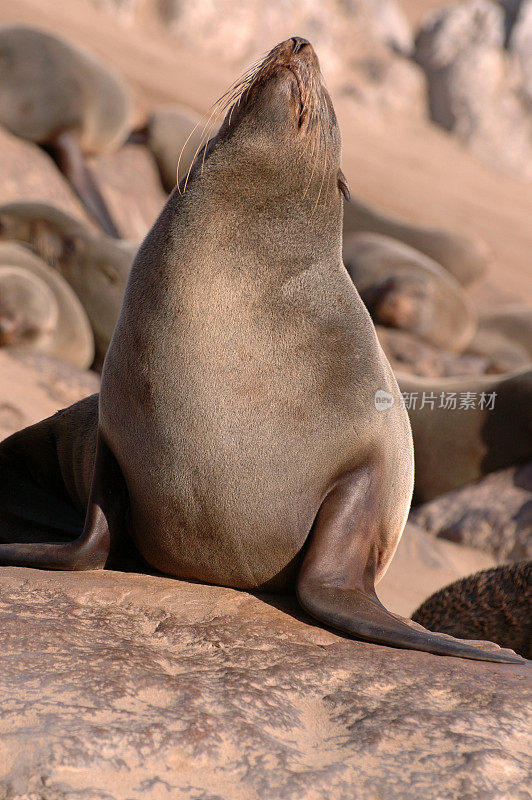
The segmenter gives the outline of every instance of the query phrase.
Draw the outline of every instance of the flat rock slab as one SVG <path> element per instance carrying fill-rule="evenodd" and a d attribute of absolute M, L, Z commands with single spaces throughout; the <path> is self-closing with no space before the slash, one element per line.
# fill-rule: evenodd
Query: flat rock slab
<path fill-rule="evenodd" d="M 381 647 L 343 638 L 303 620 L 291 601 L 255 597 L 243 592 L 150 576 L 112 572 L 56 573 L 4 567 L 0 571 L 0 797 L 10 800 L 159 800 L 354 800 L 459 798 L 463 800 L 525 800 L 531 796 L 526 787 L 531 746 L 526 692 L 531 692 L 529 665 L 502 666 Z"/>

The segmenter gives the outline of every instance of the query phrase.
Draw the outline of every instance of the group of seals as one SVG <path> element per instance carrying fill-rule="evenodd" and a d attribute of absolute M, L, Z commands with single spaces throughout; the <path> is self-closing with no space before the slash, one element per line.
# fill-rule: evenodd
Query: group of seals
<path fill-rule="evenodd" d="M 375 323 L 408 331 L 429 344 L 452 351 L 461 351 L 469 344 L 475 329 L 475 317 L 470 303 L 453 277 L 431 258 L 403 243 L 389 237 L 373 233 L 352 233 L 344 235 L 343 248 L 344 263 Z"/>
<path fill-rule="evenodd" d="M 17 243 L 0 242 L 0 346 L 28 347 L 37 352 L 48 354 L 65 361 L 83 370 L 92 364 L 94 357 L 94 344 L 92 330 L 81 303 L 63 278 L 27 248 Z"/>
<path fill-rule="evenodd" d="M 472 237 L 441 229 L 419 226 L 400 221 L 382 214 L 356 198 L 351 197 L 351 201 L 346 207 L 344 217 L 344 230 L 346 234 L 353 232 L 370 232 L 385 235 L 401 241 L 428 256 L 451 273 L 460 284 L 466 286 L 484 274 L 489 260 L 488 252 L 484 243 Z"/>
<path fill-rule="evenodd" d="M 374 592 L 395 551 L 407 517 L 413 486 L 413 447 L 407 413 L 397 401 L 383 413 L 375 406 L 378 393 L 399 399 L 399 388 L 379 345 L 372 322 L 342 263 L 342 195 L 347 191 L 340 167 L 340 136 L 331 100 L 323 85 L 316 55 L 306 40 L 296 36 L 277 46 L 244 82 L 219 131 L 195 161 L 186 187 L 176 188 L 140 248 L 130 274 L 121 312 L 104 365 L 99 403 L 93 397 L 5 440 L 0 447 L 0 511 L 2 522 L 25 537 L 0 546 L 0 563 L 63 569 L 99 568 L 114 562 L 119 551 L 137 549 L 150 566 L 174 576 L 245 589 L 295 589 L 302 607 L 319 621 L 363 639 L 408 648 L 491 661 L 520 662 L 514 654 L 436 635 L 385 610 Z M 36 543 L 32 532 L 44 529 L 53 543 Z M 79 537 L 62 544 L 65 533 Z"/>
<path fill-rule="evenodd" d="M 135 242 L 119 241 L 95 232 L 69 214 L 44 203 L 20 201 L 0 206 L 0 240 L 14 240 L 28 244 L 38 256 L 63 277 L 79 298 L 93 328 L 97 360 L 97 365 L 102 363 L 118 317 L 130 268 L 138 246 Z"/>
<path fill-rule="evenodd" d="M 26 26 L 7 26 L 0 29 L 0 123 L 16 135 L 47 147 L 53 154 L 89 212 L 109 235 L 118 237 L 118 233 L 97 186 L 84 162 L 83 155 L 102 153 L 121 144 L 127 136 L 131 122 L 132 106 L 128 91 L 119 77 L 98 59 L 51 33 Z"/>

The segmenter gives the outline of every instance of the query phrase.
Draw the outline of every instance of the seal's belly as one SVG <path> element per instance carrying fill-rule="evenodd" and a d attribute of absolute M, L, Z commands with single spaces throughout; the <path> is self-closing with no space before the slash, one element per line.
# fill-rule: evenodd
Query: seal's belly
<path fill-rule="evenodd" d="M 235 403 L 216 408 L 212 396 L 202 406 L 201 416 L 190 404 L 182 404 L 179 425 L 168 434 L 163 430 L 153 428 L 141 453 L 132 454 L 123 468 L 129 488 L 133 536 L 143 556 L 155 567 L 177 576 L 242 588 L 253 588 L 281 580 L 280 576 L 297 557 L 307 538 L 327 488 L 352 448 L 343 445 L 332 432 L 330 420 L 303 408 L 251 408 Z"/>
<path fill-rule="evenodd" d="M 155 567 L 177 576 L 248 589 L 274 582 L 297 560 L 330 484 L 370 451 L 375 390 L 386 387 L 381 353 L 369 318 L 351 285 L 346 300 L 342 290 L 326 316 L 309 301 L 272 302 L 267 315 L 242 302 L 220 316 L 214 303 L 211 316 L 176 317 L 174 334 L 165 338 L 162 350 L 154 333 L 150 349 L 137 350 L 134 342 L 147 332 L 130 328 L 108 354 L 102 387 L 100 425 L 122 468 L 129 490 L 133 536 L 143 556 Z"/>

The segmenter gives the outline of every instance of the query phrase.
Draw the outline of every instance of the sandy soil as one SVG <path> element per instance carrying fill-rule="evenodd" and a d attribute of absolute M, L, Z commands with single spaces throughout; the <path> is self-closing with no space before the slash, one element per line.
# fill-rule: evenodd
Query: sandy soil
<path fill-rule="evenodd" d="M 479 235 L 487 241 L 494 255 L 488 284 L 475 292 L 482 302 L 504 300 L 513 296 L 532 303 L 532 185 L 507 178 L 479 163 L 451 137 L 428 122 L 403 119 L 374 119 L 337 104 L 344 140 L 344 167 L 352 192 L 390 212 L 421 223 L 449 226 Z M 228 68 L 203 57 L 197 60 L 160 31 L 145 29 L 147 34 L 102 10 L 90 7 L 85 0 L 72 0 L 62 4 L 60 14 L 56 0 L 0 0 L 0 24 L 18 21 L 46 27 L 98 52 L 123 73 L 131 85 L 139 104 L 139 114 L 158 104 L 177 101 L 188 104 L 203 113 L 235 77 Z M 439 4 L 438 0 L 403 0 L 404 9 L 413 22 Z"/>

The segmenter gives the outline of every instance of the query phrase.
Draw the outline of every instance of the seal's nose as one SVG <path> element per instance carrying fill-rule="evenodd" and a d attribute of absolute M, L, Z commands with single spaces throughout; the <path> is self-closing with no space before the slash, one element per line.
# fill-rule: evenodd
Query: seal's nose
<path fill-rule="evenodd" d="M 304 38 L 300 37 L 292 37 L 291 41 L 293 42 L 293 54 L 297 54 L 302 48 L 311 44 Z"/>

